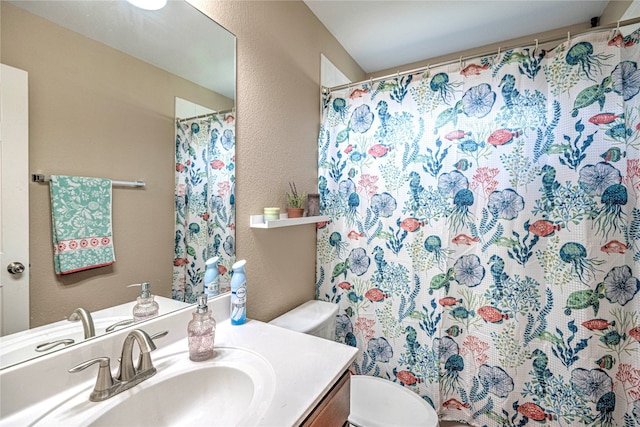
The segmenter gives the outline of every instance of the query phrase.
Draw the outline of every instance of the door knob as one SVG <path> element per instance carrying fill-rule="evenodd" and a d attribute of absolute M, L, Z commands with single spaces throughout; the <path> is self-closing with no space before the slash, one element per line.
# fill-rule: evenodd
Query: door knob
<path fill-rule="evenodd" d="M 12 262 L 7 266 L 7 270 L 9 273 L 14 275 L 23 273 L 25 269 L 25 267 L 22 263 L 18 262 Z"/>

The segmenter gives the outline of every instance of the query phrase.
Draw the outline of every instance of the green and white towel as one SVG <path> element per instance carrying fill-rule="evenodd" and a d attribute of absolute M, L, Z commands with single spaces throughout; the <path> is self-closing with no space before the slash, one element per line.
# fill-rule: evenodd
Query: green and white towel
<path fill-rule="evenodd" d="M 52 175 L 50 181 L 55 273 L 61 275 L 114 264 L 115 260 L 112 233 L 112 185 L 111 180 L 98 178 Z"/>

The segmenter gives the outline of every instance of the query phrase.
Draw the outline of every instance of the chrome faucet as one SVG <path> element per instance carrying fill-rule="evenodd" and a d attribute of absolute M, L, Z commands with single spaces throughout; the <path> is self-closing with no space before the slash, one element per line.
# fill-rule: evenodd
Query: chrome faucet
<path fill-rule="evenodd" d="M 123 344 L 119 369 L 116 379 L 125 382 L 131 381 L 140 376 L 145 376 L 141 381 L 155 374 L 157 369 L 151 363 L 150 352 L 156 349 L 155 345 L 152 338 L 147 333 L 140 329 L 134 329 L 126 337 Z M 133 345 L 136 341 L 140 349 L 140 355 L 138 367 L 134 366 L 133 359 Z"/>
<path fill-rule="evenodd" d="M 121 392 L 129 389 L 154 375 L 157 371 L 153 364 L 150 356 L 150 352 L 156 349 L 153 339 L 144 331 L 140 329 L 133 329 L 126 337 L 123 344 L 118 374 L 113 378 L 111 374 L 110 361 L 109 357 L 101 357 L 92 359 L 82 363 L 70 369 L 70 373 L 79 372 L 96 363 L 99 364 L 98 376 L 93 390 L 90 395 L 89 400 L 95 402 L 105 400 Z M 133 359 L 133 352 L 134 342 L 137 342 L 140 349 L 140 353 L 137 366 L 134 366 Z M 158 334 L 158 338 L 163 334 Z"/>
<path fill-rule="evenodd" d="M 73 322 L 81 320 L 83 325 L 84 339 L 90 338 L 95 336 L 95 329 L 92 317 L 89 311 L 85 309 L 80 307 L 80 308 L 75 309 L 71 315 L 69 315 L 68 320 Z"/>

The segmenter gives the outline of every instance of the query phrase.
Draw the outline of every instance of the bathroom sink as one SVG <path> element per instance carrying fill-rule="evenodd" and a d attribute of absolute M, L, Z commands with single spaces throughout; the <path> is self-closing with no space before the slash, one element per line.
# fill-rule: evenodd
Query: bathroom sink
<path fill-rule="evenodd" d="M 214 358 L 203 362 L 193 362 L 189 360 L 187 350 L 152 359 L 157 370 L 156 375 L 130 389 L 102 402 L 89 402 L 88 398 L 93 385 L 74 391 L 74 395 L 66 399 L 38 420 L 37 425 L 112 426 L 156 426 L 201 425 L 218 426 L 255 425 L 271 403 L 275 389 L 275 373 L 270 364 L 261 356 L 249 350 L 231 347 L 218 347 Z"/>
<path fill-rule="evenodd" d="M 224 366 L 210 366 L 162 381 L 136 393 L 126 400 L 108 410 L 93 422 L 91 426 L 144 425 L 154 426 L 163 425 L 198 425 L 209 417 L 219 425 L 235 425 L 242 419 L 250 406 L 254 392 L 254 386 L 252 378 L 240 369 Z M 201 386 L 197 393 L 193 392 L 195 384 Z M 177 406 L 169 402 L 180 402 Z"/>

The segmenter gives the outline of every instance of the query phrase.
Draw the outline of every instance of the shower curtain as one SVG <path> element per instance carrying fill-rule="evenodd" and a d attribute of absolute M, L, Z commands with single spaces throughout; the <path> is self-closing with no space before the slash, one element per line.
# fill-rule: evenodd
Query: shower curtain
<path fill-rule="evenodd" d="M 361 350 L 351 372 L 382 377 L 409 388 L 433 404 L 442 419 L 491 426 L 551 425 L 640 426 L 640 82 L 638 33 L 600 32 L 573 38 L 548 51 L 531 47 L 511 50 L 463 63 L 332 92 L 323 99 L 323 121 L 319 136 L 319 188 L 322 212 L 332 219 L 317 226 L 317 298 L 338 303 L 337 339 Z"/>
<path fill-rule="evenodd" d="M 220 256 L 218 267 L 221 292 L 229 289 L 231 267 L 235 261 L 235 121 L 233 114 L 214 114 L 206 118 L 176 121 L 176 150 L 175 205 L 176 218 L 175 231 L 175 254 L 173 264 L 173 278 L 172 299 L 193 303 L 204 290 L 204 273 L 206 260 L 215 256 Z"/>

